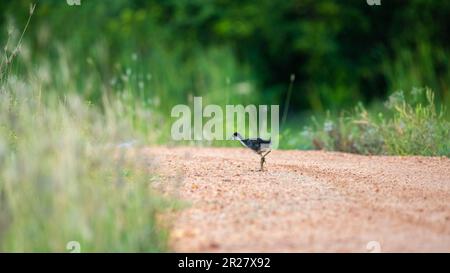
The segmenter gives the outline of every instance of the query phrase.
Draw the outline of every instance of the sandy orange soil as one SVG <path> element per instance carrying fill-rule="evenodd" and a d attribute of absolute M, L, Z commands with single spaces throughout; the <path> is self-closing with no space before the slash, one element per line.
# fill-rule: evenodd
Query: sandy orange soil
<path fill-rule="evenodd" d="M 450 252 L 450 159 L 443 157 L 366 156 L 320 151 L 273 151 L 267 158 L 266 171 L 259 173 L 259 158 L 255 153 L 243 148 L 158 148 L 145 148 L 145 156 L 154 159 L 163 178 L 155 186 L 159 190 L 187 201 L 189 205 L 173 215 L 170 242 L 172 249 L 179 252 L 365 252 L 371 251 L 392 252 Z"/>

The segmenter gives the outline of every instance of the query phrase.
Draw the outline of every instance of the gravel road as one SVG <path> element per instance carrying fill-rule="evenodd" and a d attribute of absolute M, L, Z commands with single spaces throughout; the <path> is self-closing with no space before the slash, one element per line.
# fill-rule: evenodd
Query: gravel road
<path fill-rule="evenodd" d="M 181 147 L 173 148 L 145 148 L 144 155 L 157 161 L 158 169 L 163 179 L 155 185 L 162 192 L 186 200 L 189 206 L 171 215 L 171 227 L 170 244 L 173 250 L 179 252 L 392 252 L 450 252 L 450 159 L 443 157 L 365 156 L 331 152 L 315 151 L 273 151 L 267 158 L 266 171 L 259 172 L 259 157 L 249 150 L 242 148 L 209 148 Z"/>

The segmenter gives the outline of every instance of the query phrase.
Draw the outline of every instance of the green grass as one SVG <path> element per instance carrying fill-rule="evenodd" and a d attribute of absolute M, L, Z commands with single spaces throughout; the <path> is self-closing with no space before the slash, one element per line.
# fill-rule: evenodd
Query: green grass
<path fill-rule="evenodd" d="M 21 47 L 23 53 L 30 49 L 21 40 L 22 35 L 9 34 L 0 66 L 0 252 L 66 252 L 69 242 L 79 242 L 82 252 L 158 252 L 167 250 L 167 230 L 165 224 L 158 222 L 158 215 L 179 206 L 176 201 L 163 198 L 152 190 L 151 182 L 158 178 L 149 171 L 150 159 L 139 155 L 139 145 L 129 148 L 121 148 L 118 144 L 132 140 L 142 144 L 154 141 L 155 134 L 147 135 L 149 125 L 154 127 L 158 120 L 158 115 L 145 106 L 145 102 L 137 100 L 125 91 L 113 93 L 99 83 L 97 74 L 91 73 L 79 80 L 74 74 L 77 70 L 73 68 L 69 54 L 61 47 L 57 62 L 42 61 L 34 63 L 27 58 L 27 54 L 18 54 Z M 94 105 L 89 98 L 94 89 L 99 97 Z"/>
<path fill-rule="evenodd" d="M 66 243 L 70 241 L 80 241 L 82 251 L 166 251 L 166 231 L 158 226 L 155 217 L 165 209 L 172 207 L 174 203 L 161 199 L 151 188 L 152 175 L 148 173 L 148 162 L 136 155 L 137 151 L 117 148 L 117 144 L 133 136 L 133 130 L 127 120 L 122 120 L 122 110 L 111 104 L 105 107 L 106 115 L 73 94 L 62 100 L 55 98 L 41 98 L 42 93 L 34 92 L 37 88 L 20 81 L 10 80 L 1 91 L 0 118 L 0 250 L 8 252 L 13 251 L 65 251 Z M 121 103 L 117 98 L 113 103 Z"/>
<path fill-rule="evenodd" d="M 333 116 L 329 113 L 320 121 L 314 118 L 311 126 L 307 126 L 299 137 L 303 137 L 312 145 L 310 148 L 365 154 L 403 155 L 450 156 L 450 123 L 446 118 L 447 113 L 444 106 L 436 105 L 434 94 L 429 88 L 414 88 L 411 92 L 406 94 L 401 91 L 393 93 L 382 109 L 367 110 L 361 103 L 351 112 L 341 112 L 338 116 Z"/>
<path fill-rule="evenodd" d="M 139 155 L 139 144 L 129 149 L 119 148 L 117 144 L 130 140 L 136 140 L 141 144 L 152 142 L 152 136 L 145 135 L 144 124 L 154 124 L 159 118 L 137 101 L 131 102 L 126 94 L 118 95 L 104 94 L 101 105 L 95 105 L 70 90 L 76 86 L 76 80 L 70 77 L 57 83 L 37 74 L 53 74 L 64 79 L 63 71 L 70 68 L 62 66 L 57 68 L 43 67 L 20 77 L 13 73 L 4 78 L 0 86 L 0 252 L 65 252 L 68 241 L 79 241 L 82 252 L 104 251 L 109 252 L 158 252 L 167 250 L 167 230 L 157 220 L 159 214 L 178 207 L 178 203 L 173 200 L 164 199 L 152 190 L 151 183 L 158 178 L 149 171 L 151 159 Z M 58 90 L 69 90 L 63 93 Z"/>

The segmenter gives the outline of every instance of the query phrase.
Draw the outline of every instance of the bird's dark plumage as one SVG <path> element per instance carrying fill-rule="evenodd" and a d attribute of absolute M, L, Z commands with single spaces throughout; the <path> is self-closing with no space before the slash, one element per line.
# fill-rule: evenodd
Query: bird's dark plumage
<path fill-rule="evenodd" d="M 233 138 L 238 140 L 245 146 L 249 148 L 259 154 L 260 154 L 269 150 L 270 148 L 271 142 L 270 138 L 269 140 L 264 140 L 258 137 L 259 138 L 253 139 L 244 139 L 239 133 L 235 132 L 233 135 Z"/>

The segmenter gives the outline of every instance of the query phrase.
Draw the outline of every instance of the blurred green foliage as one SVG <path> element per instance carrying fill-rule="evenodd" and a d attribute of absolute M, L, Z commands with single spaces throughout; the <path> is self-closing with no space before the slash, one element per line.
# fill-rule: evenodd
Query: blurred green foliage
<path fill-rule="evenodd" d="M 131 101 L 126 95 L 103 97 L 99 104 L 103 110 L 87 102 L 79 94 L 67 93 L 62 98 L 57 92 L 72 89 L 76 81 L 64 78 L 64 71 L 71 70 L 63 65 L 56 68 L 49 66 L 42 67 L 20 78 L 10 73 L 5 80 L 0 82 L 0 252 L 69 252 L 70 242 L 75 241 L 81 245 L 81 252 L 159 252 L 168 250 L 168 223 L 162 223 L 160 215 L 181 208 L 184 204 L 168 197 L 162 197 L 160 193 L 154 190 L 154 182 L 159 180 L 155 170 L 156 162 L 142 151 L 142 143 L 158 133 L 144 134 L 146 126 L 157 124 L 154 120 L 159 118 L 136 100 Z M 48 82 L 47 74 L 55 73 L 62 79 L 60 85 L 42 89 Z"/>
<path fill-rule="evenodd" d="M 408 155 L 443 156 L 450 156 L 450 122 L 445 119 L 446 108 L 436 106 L 434 94 L 430 89 L 416 88 L 407 93 L 400 91 L 393 93 L 385 103 L 380 111 L 369 111 L 361 104 L 347 112 L 342 112 L 337 118 L 328 114 L 323 120 L 313 119 L 312 125 L 305 128 L 299 137 L 291 133 L 287 138 L 312 144 L 317 149 L 322 149 L 362 154 Z M 303 142 L 290 144 L 297 145 L 300 149 Z"/>
<path fill-rule="evenodd" d="M 157 178 L 146 173 L 148 162 L 113 149 L 127 143 L 154 143 L 175 144 L 170 138 L 170 111 L 176 103 L 192 104 L 193 96 L 203 96 L 203 104 L 280 104 L 284 117 L 285 101 L 290 101 L 288 117 L 280 135 L 280 148 L 323 149 L 365 154 L 422 155 L 450 155 L 450 124 L 445 106 L 450 104 L 449 84 L 450 42 L 450 1 L 382 1 L 382 6 L 369 6 L 362 0 L 209 1 L 193 0 L 137 1 L 121 0 L 81 0 L 81 6 L 70 6 L 63 0 L 40 0 L 21 43 L 21 34 L 29 16 L 30 0 L 0 1 L 0 4 L 0 157 L 0 251 L 64 251 L 68 240 L 78 240 L 85 251 L 167 251 L 167 231 L 158 224 L 158 214 L 165 210 L 179 208 L 179 203 L 157 197 L 149 183 Z M 235 145 L 228 142 L 182 143 L 182 144 Z M 437 93 L 414 87 L 429 86 Z M 397 90 L 414 90 L 408 94 Z M 288 90 L 292 91 L 292 97 L 287 97 Z"/>
<path fill-rule="evenodd" d="M 383 1 L 381 6 L 370 6 L 363 0 L 337 1 L 333 0 L 237 1 L 167 0 L 163 1 L 123 0 L 81 0 L 81 6 L 70 6 L 64 1 L 40 0 L 28 36 L 32 58 L 44 58 L 56 63 L 61 47 L 73 57 L 71 75 L 79 80 L 79 90 L 85 91 L 83 77 L 86 73 L 95 74 L 99 83 L 108 84 L 131 68 L 137 77 L 154 79 L 153 85 L 146 85 L 143 92 L 133 87 L 133 93 L 157 94 L 162 107 L 189 100 L 190 95 L 207 95 L 215 102 L 224 103 L 237 92 L 235 85 L 245 81 L 256 91 L 250 97 L 251 102 L 276 103 L 283 104 L 291 73 L 296 75 L 290 113 L 307 110 L 320 111 L 347 108 L 359 101 L 367 102 L 385 99 L 389 93 L 399 89 L 408 90 L 415 86 L 428 86 L 437 91 L 437 101 L 449 102 L 450 19 L 450 1 L 409 0 Z M 0 2 L 0 24 L 2 29 L 15 19 L 17 25 L 23 25 L 30 0 Z M 87 95 L 95 101 L 102 97 L 96 89 Z M 132 55 L 139 61 L 132 64 Z"/>

